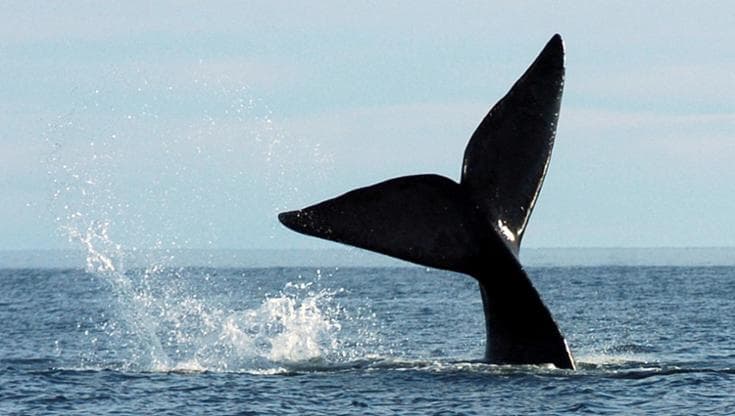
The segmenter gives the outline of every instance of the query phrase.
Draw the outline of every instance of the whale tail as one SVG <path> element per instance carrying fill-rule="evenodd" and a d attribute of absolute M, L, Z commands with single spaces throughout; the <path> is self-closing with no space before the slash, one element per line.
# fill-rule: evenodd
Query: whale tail
<path fill-rule="evenodd" d="M 547 170 L 555 135 L 564 78 L 563 45 L 560 35 L 555 35 L 528 69 L 503 98 L 492 108 L 473 134 L 465 150 L 460 183 L 438 175 L 418 175 L 401 177 L 354 190 L 337 197 L 300 210 L 281 213 L 278 219 L 287 227 L 298 232 L 370 250 L 426 266 L 469 274 L 479 280 L 484 303 L 488 336 L 486 359 L 498 363 L 527 364 L 552 363 L 559 367 L 574 368 L 573 362 L 560 332 L 517 259 L 520 243 Z"/>

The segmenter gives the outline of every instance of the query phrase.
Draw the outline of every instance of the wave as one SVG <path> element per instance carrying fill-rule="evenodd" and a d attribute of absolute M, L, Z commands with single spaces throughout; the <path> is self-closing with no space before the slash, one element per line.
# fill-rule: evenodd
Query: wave
<path fill-rule="evenodd" d="M 492 376 L 528 376 L 578 378 L 593 377 L 597 379 L 602 378 L 634 380 L 642 380 L 655 377 L 662 378 L 685 375 L 699 377 L 709 375 L 730 377 L 735 375 L 735 368 L 689 367 L 679 367 L 671 364 L 643 367 L 638 366 L 602 367 L 593 367 L 583 363 L 577 371 L 558 369 L 552 365 L 499 365 L 473 361 L 409 359 L 397 357 L 389 357 L 373 356 L 338 362 L 332 362 L 316 359 L 294 362 L 272 362 L 269 366 L 234 368 L 208 368 L 195 361 L 182 362 L 169 367 L 152 368 L 134 371 L 117 366 L 109 367 L 64 367 L 49 369 L 51 371 L 89 372 L 110 371 L 117 373 L 130 375 L 161 374 L 179 374 L 186 375 L 209 374 L 244 374 L 258 376 L 291 376 L 309 373 L 380 372 L 395 371 L 410 371 L 443 375 L 453 375 L 458 374 Z"/>

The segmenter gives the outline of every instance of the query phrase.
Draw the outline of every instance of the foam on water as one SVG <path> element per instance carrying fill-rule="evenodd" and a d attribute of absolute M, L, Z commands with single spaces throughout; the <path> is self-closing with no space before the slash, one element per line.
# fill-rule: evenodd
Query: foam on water
<path fill-rule="evenodd" d="M 576 361 L 580 366 L 595 367 L 633 365 L 635 364 L 646 365 L 655 361 L 653 356 L 649 354 L 617 353 L 598 353 L 582 354 L 577 356 Z"/>

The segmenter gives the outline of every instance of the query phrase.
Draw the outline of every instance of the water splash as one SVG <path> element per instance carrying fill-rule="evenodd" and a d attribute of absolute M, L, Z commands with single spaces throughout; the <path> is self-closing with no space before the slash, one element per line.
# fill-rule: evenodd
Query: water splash
<path fill-rule="evenodd" d="M 357 326 L 365 324 L 353 320 L 336 299 L 343 291 L 317 287 L 314 282 L 288 282 L 279 293 L 264 296 L 258 305 L 250 308 L 237 308 L 218 301 L 216 293 L 207 293 L 207 287 L 193 288 L 194 278 L 184 269 L 134 270 L 124 274 L 114 271 L 98 274 L 110 284 L 117 298 L 114 324 L 98 328 L 111 340 L 108 345 L 124 357 L 118 367 L 130 371 L 213 371 L 217 372 L 240 371 L 255 372 L 280 371 L 307 363 L 311 365 L 334 363 L 364 352 L 355 349 L 345 350 L 342 330 L 344 321 Z M 100 351 L 87 357 L 86 364 L 105 365 L 104 353 Z"/>
<path fill-rule="evenodd" d="M 266 297 L 258 307 L 239 311 L 209 310 L 203 314 L 209 321 L 200 337 L 188 340 L 191 350 L 180 358 L 177 368 L 186 367 L 214 371 L 269 370 L 305 362 L 326 362 L 340 346 L 341 313 L 334 303 L 335 290 L 323 289 L 313 291 L 308 289 L 308 285 L 288 283 L 280 294 Z M 201 310 L 199 305 L 192 310 Z"/>
<path fill-rule="evenodd" d="M 345 290 L 321 287 L 321 272 L 317 270 L 312 281 L 299 280 L 286 283 L 278 293 L 265 295 L 257 306 L 249 308 L 236 308 L 219 299 L 209 286 L 214 278 L 198 269 L 175 268 L 167 265 L 169 257 L 150 262 L 146 268 L 123 268 L 125 253 L 123 246 L 111 240 L 108 222 L 94 222 L 84 223 L 81 230 L 70 225 L 67 229 L 70 241 L 80 244 L 86 251 L 86 271 L 104 282 L 114 302 L 105 313 L 110 314 L 98 326 L 99 334 L 84 333 L 90 340 L 90 349 L 82 358 L 82 367 L 115 368 L 126 371 L 173 371 L 190 372 L 213 371 L 219 372 L 238 371 L 274 373 L 287 372 L 291 369 L 317 365 L 336 365 L 365 355 L 366 340 L 378 340 L 371 326 L 375 317 L 359 309 L 352 314 L 339 304 L 338 298 Z M 352 332 L 359 340 L 343 337 L 342 331 L 345 321 L 357 326 Z"/>
<path fill-rule="evenodd" d="M 83 333 L 90 339 L 90 349 L 82 356 L 82 367 L 115 368 L 126 371 L 180 371 L 187 372 L 214 371 L 283 372 L 306 363 L 310 365 L 341 362 L 364 354 L 355 341 L 342 339 L 343 322 L 360 323 L 356 333 L 361 336 L 368 334 L 370 321 L 358 312 L 354 319 L 336 300 L 345 290 L 320 287 L 321 273 L 317 270 L 313 281 L 299 280 L 287 283 L 276 294 L 266 294 L 257 306 L 249 308 L 236 308 L 219 298 L 210 285 L 214 278 L 206 271 L 202 280 L 202 270 L 171 267 L 165 264 L 169 259 L 149 263 L 148 267 L 126 270 L 123 266 L 124 250 L 110 238 L 107 222 L 92 222 L 81 230 L 68 226 L 69 239 L 86 249 L 86 271 L 100 279 L 108 289 L 113 301 L 97 328 L 98 334 Z"/>
<path fill-rule="evenodd" d="M 51 150 L 45 162 L 53 192 L 48 206 L 62 235 L 83 252 L 86 271 L 99 278 L 107 286 L 112 302 L 100 316 L 81 319 L 98 322 L 96 335 L 85 330 L 91 349 L 82 355 L 83 366 L 117 368 L 134 371 L 269 371 L 283 363 L 329 359 L 340 347 L 339 335 L 346 316 L 335 299 L 339 291 L 296 283 L 285 286 L 280 293 L 264 297 L 259 305 L 246 308 L 229 306 L 205 296 L 206 286 L 193 284 L 187 271 L 172 266 L 176 249 L 187 247 L 212 248 L 255 235 L 265 235 L 277 223 L 275 214 L 297 193 L 290 179 L 310 172 L 323 174 L 325 159 L 318 147 L 288 134 L 274 122 L 272 111 L 245 87 L 200 75 L 177 86 L 149 83 L 147 74 L 140 73 L 137 80 L 113 80 L 83 97 L 73 110 L 51 123 L 43 138 Z M 257 224 L 274 224 L 252 231 L 238 213 L 257 212 L 265 217 Z M 313 153 L 313 159 L 294 156 Z M 126 261 L 131 257 L 137 258 L 133 266 Z"/>

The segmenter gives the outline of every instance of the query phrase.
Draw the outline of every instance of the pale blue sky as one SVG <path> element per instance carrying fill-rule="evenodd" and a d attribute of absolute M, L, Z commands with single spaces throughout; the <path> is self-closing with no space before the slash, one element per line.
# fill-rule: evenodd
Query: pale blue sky
<path fill-rule="evenodd" d="M 276 222 L 277 211 L 301 207 L 358 187 L 400 175 L 435 172 L 457 179 L 464 146 L 483 114 L 503 95 L 554 33 L 562 33 L 567 49 L 567 77 L 556 145 L 549 173 L 523 243 L 531 247 L 606 246 L 735 246 L 735 6 L 730 2 L 403 2 L 208 2 L 0 2 L 0 196 L 0 249 L 70 248 L 61 226 L 84 232 L 91 223 L 108 230 L 110 243 L 125 247 L 264 248 L 324 247 L 333 245 L 290 232 Z"/>

